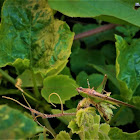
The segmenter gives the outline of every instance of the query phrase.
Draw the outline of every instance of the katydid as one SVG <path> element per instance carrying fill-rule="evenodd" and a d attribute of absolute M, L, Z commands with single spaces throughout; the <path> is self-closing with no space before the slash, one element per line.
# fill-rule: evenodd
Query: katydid
<path fill-rule="evenodd" d="M 81 108 L 82 107 L 86 107 L 90 105 L 91 104 L 95 106 L 99 112 L 100 114 L 104 119 L 104 120 L 109 122 L 113 113 L 111 109 L 116 109 L 116 107 L 112 105 L 120 106 L 119 105 L 129 106 L 127 107 L 132 107 L 132 108 L 136 106 L 131 105 L 126 103 L 113 98 L 109 97 L 111 93 L 112 92 L 107 92 L 104 90 L 107 79 L 107 75 L 105 74 L 104 78 L 101 84 L 97 89 L 97 91 L 95 91 L 93 87 L 91 90 L 90 85 L 88 80 L 87 78 L 88 88 L 84 88 L 80 87 L 76 89 L 79 93 L 83 93 L 83 94 L 87 95 L 88 98 L 85 98 L 81 101 L 79 103 L 77 107 L 77 109 Z M 105 94 L 102 93 L 106 92 L 105 93 Z"/>

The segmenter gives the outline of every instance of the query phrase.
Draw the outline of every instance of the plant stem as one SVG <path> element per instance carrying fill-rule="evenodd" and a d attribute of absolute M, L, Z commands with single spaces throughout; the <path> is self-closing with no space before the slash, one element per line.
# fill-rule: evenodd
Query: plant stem
<path fill-rule="evenodd" d="M 47 118 L 45 119 L 43 119 L 43 121 L 47 129 L 51 131 L 54 136 L 56 136 L 57 135 L 53 128 L 51 126 Z M 43 109 L 40 109 L 41 112 L 43 112 Z"/>
<path fill-rule="evenodd" d="M 38 99 L 40 95 L 40 94 L 39 90 L 38 90 L 36 82 L 35 75 L 33 70 L 31 70 L 32 74 L 32 79 L 34 87 L 35 94 Z"/>
<path fill-rule="evenodd" d="M 24 88 L 23 91 L 24 89 L 24 94 L 31 99 L 38 103 L 41 103 L 37 100 L 32 96 L 28 93 L 28 90 L 27 92 Z"/>
<path fill-rule="evenodd" d="M 43 121 L 47 129 L 51 131 L 54 136 L 56 136 L 57 135 L 53 128 L 51 126 L 48 120 L 49 119 L 43 119 Z"/>
<path fill-rule="evenodd" d="M 15 85 L 16 84 L 16 80 L 9 75 L 4 71 L 1 69 L 0 68 L 0 72 L 3 76 L 3 77 L 13 84 Z"/>
<path fill-rule="evenodd" d="M 107 24 L 109 25 L 104 25 L 95 29 L 90 30 L 82 33 L 77 34 L 76 36 L 75 34 L 74 40 L 76 40 L 90 36 L 101 32 L 115 28 L 117 25 L 113 24 Z"/>
<path fill-rule="evenodd" d="M 118 112 L 115 114 L 110 123 L 110 125 L 112 125 L 118 117 L 122 111 L 125 107 L 126 106 L 121 106 Z"/>

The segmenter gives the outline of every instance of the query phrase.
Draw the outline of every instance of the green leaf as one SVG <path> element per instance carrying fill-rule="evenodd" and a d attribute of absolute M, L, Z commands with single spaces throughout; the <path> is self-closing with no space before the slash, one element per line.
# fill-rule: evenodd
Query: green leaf
<path fill-rule="evenodd" d="M 67 116 L 63 116 L 58 118 L 58 119 L 67 125 L 68 125 L 71 120 L 75 118 L 75 116 L 74 115 L 71 115 Z M 53 109 L 50 111 L 54 114 L 57 114 L 63 112 L 61 110 L 57 109 Z M 64 113 L 75 113 L 76 111 L 76 109 L 71 109 L 67 110 L 64 110 Z"/>
<path fill-rule="evenodd" d="M 13 109 L 9 107 L 6 105 L 1 105 L 0 108 L 0 123 L 1 121 L 0 130 L 0 139 L 21 139 L 30 137 L 34 135 L 39 132 L 43 131 L 43 129 L 36 124 L 33 120 L 27 117 L 22 113 L 19 111 L 15 109 Z"/>
<path fill-rule="evenodd" d="M 140 85 L 139 85 L 134 93 L 134 96 L 139 96 L 140 90 Z"/>
<path fill-rule="evenodd" d="M 79 49 L 80 51 L 80 46 L 81 44 L 79 40 L 75 40 L 73 43 L 72 48 L 72 53 L 78 53 Z M 71 53 L 71 55 L 72 55 L 72 54 Z"/>
<path fill-rule="evenodd" d="M 108 135 L 109 131 L 110 131 L 110 127 L 109 124 L 103 123 L 100 125 L 100 130 L 104 132 L 104 133 Z"/>
<path fill-rule="evenodd" d="M 115 64 L 116 54 L 115 45 L 113 44 L 107 44 L 103 46 L 102 47 L 101 51 L 104 56 L 106 60 L 106 63 L 109 65 L 114 65 Z M 114 35 L 113 34 L 113 36 L 114 36 Z M 114 39 L 115 41 L 115 38 Z"/>
<path fill-rule="evenodd" d="M 140 96 L 136 96 L 132 97 L 132 98 L 131 102 L 138 108 L 140 109 Z"/>
<path fill-rule="evenodd" d="M 132 40 L 136 33 L 137 32 L 139 31 L 139 28 L 135 26 L 131 26 L 128 25 L 124 26 L 120 26 L 116 27 L 116 30 L 120 32 L 122 36 L 123 34 L 124 38 L 128 44 L 131 44 Z"/>
<path fill-rule="evenodd" d="M 66 75 L 67 75 L 71 78 L 72 78 L 71 71 L 70 73 L 70 68 L 66 66 L 59 74 Z"/>
<path fill-rule="evenodd" d="M 70 109 L 75 108 L 77 108 L 78 102 L 79 104 L 80 99 L 71 98 L 71 99 L 66 101 L 65 104 L 66 107 Z"/>
<path fill-rule="evenodd" d="M 116 94 L 120 96 L 120 89 L 117 88 L 116 85 L 115 85 L 109 80 L 108 79 L 107 85 L 109 89 L 108 91 L 111 91 L 111 96 Z"/>
<path fill-rule="evenodd" d="M 52 93 L 56 93 L 60 96 L 63 103 L 65 103 L 65 101 L 70 99 L 72 97 L 78 94 L 76 90 L 77 84 L 76 86 L 76 82 L 72 79 L 68 77 L 70 76 L 62 75 L 59 75 L 55 76 L 50 76 L 44 79 L 43 86 L 43 88 L 41 92 L 42 96 L 49 102 L 49 95 Z M 55 95 L 54 94 L 51 98 L 51 101 L 54 103 L 60 103 L 59 98 Z"/>
<path fill-rule="evenodd" d="M 136 140 L 140 139 L 140 130 L 134 133 L 130 133 L 124 132 L 120 129 L 116 127 L 112 128 L 111 129 L 109 132 L 109 136 L 111 140 L 116 140 L 114 139 L 121 140 Z"/>
<path fill-rule="evenodd" d="M 90 85 L 91 89 L 93 87 L 95 87 L 95 89 L 102 83 L 104 76 L 100 74 L 95 74 L 87 75 L 87 73 L 86 73 L 83 71 L 79 73 L 76 78 L 76 81 L 79 86 L 86 88 L 88 87 L 87 80 L 88 78 Z"/>
<path fill-rule="evenodd" d="M 88 87 L 87 80 L 89 76 L 88 75 L 85 71 L 82 71 L 77 75 L 76 80 L 77 84 L 81 87 L 87 88 Z"/>
<path fill-rule="evenodd" d="M 117 54 L 116 63 L 116 76 L 120 84 L 120 87 L 121 95 L 125 100 L 129 100 L 131 99 L 133 94 L 140 83 L 140 49 L 140 40 L 133 40 L 129 46 L 126 41 L 120 36 L 117 35 L 115 36 L 116 40 L 116 50 Z"/>
<path fill-rule="evenodd" d="M 91 127 L 94 123 L 94 117 L 92 116 L 95 116 L 95 109 L 93 108 L 92 112 L 91 110 L 87 110 L 90 108 L 86 108 L 84 111 L 84 109 L 80 109 L 76 115 L 76 121 L 79 127 L 83 125 Z M 90 114 L 90 118 L 89 116 Z"/>
<path fill-rule="evenodd" d="M 56 68 L 51 70 L 51 71 L 48 72 L 46 76 L 55 75 L 56 75 L 61 72 L 66 65 L 68 61 L 67 59 L 66 61 L 65 61 L 60 65 Z"/>
<path fill-rule="evenodd" d="M 84 130 L 82 125 L 82 127 L 79 127 L 77 123 L 76 124 L 76 120 L 73 120 L 69 123 L 68 128 L 69 128 L 73 131 L 71 132 L 74 133 L 78 134 Z"/>
<path fill-rule="evenodd" d="M 71 128 L 73 133 L 81 134 L 80 135 L 80 137 L 83 137 L 80 139 L 92 139 L 97 137 L 98 136 L 99 124 L 94 124 L 94 116 L 96 116 L 95 111 L 95 109 L 90 107 L 89 108 L 77 110 L 79 111 L 77 112 L 75 121 L 71 121 L 68 127 Z"/>
<path fill-rule="evenodd" d="M 140 130 L 140 96 L 133 96 L 131 101 L 132 103 L 133 104 L 138 108 L 134 110 L 133 111 L 135 118 L 136 125 L 137 125 Z"/>
<path fill-rule="evenodd" d="M 116 118 L 113 124 L 113 126 L 116 126 L 125 125 L 129 123 L 132 123 L 134 120 L 134 115 L 131 109 L 129 108 L 124 108 L 120 113 L 118 117 Z M 114 113 L 115 115 L 115 110 Z"/>
<path fill-rule="evenodd" d="M 119 0 L 105 1 L 87 0 L 89 1 L 77 0 L 64 0 L 62 1 L 58 0 L 54 0 L 56 1 L 49 0 L 49 4 L 51 7 L 52 8 L 68 16 L 73 17 L 94 17 L 94 18 L 103 20 L 115 23 L 123 23 L 127 22 L 133 24 L 137 26 L 140 26 L 140 21 L 139 17 L 140 13 L 140 10 L 135 10 L 134 7 L 135 2 L 139 2 L 137 1 L 131 1 Z M 118 10 L 120 11 L 122 12 L 118 12 Z"/>
<path fill-rule="evenodd" d="M 110 140 L 109 136 L 108 135 L 108 134 L 110 130 L 110 126 L 108 124 L 104 123 L 100 125 L 99 139 L 100 140 L 101 139 L 106 140 Z"/>
<path fill-rule="evenodd" d="M 66 132 L 66 131 L 62 131 L 56 136 L 55 140 L 71 140 L 69 133 Z"/>
<path fill-rule="evenodd" d="M 117 26 L 115 29 L 124 35 L 124 36 L 132 38 L 135 36 L 136 32 L 140 31 L 139 30 L 139 28 L 135 26 L 131 26 L 127 25 L 125 26 Z"/>
<path fill-rule="evenodd" d="M 96 108 L 90 107 L 86 107 L 88 108 L 78 110 L 76 115 L 76 119 L 70 122 L 68 127 L 72 130 L 72 134 L 73 133 L 79 134 L 80 138 L 84 140 L 89 139 L 97 139 L 102 136 L 102 139 L 109 139 L 108 135 L 109 129 L 110 131 L 110 126 L 108 124 L 104 124 L 100 125 L 100 116 L 96 114 L 95 109 Z"/>
<path fill-rule="evenodd" d="M 85 138 L 83 139 L 87 140 L 92 139 L 97 139 L 98 137 L 99 132 L 98 134 L 99 128 L 99 124 L 95 124 L 94 123 L 93 128 L 89 128 L 88 131 L 85 131 Z"/>
<path fill-rule="evenodd" d="M 101 139 L 102 140 L 110 140 L 109 136 L 103 133 L 99 132 L 98 136 L 99 134 L 99 140 Z"/>
<path fill-rule="evenodd" d="M 93 69 L 88 66 L 88 64 L 103 65 L 105 64 L 105 60 L 103 55 L 102 55 L 100 51 L 96 50 L 91 50 L 79 49 L 79 50 L 71 54 L 70 60 L 71 70 L 77 75 L 80 71 L 84 71 L 88 73 L 92 73 L 94 72 Z"/>
<path fill-rule="evenodd" d="M 19 73 L 23 72 L 26 68 L 32 68 L 35 73 L 40 73 L 43 75 L 49 74 L 47 75 L 55 74 L 59 73 L 64 67 L 68 61 L 71 51 L 71 47 L 74 35 L 70 30 L 68 26 L 65 22 L 55 19 L 54 18 L 54 10 L 50 9 L 46 0 L 26 0 L 24 1 L 6 0 L 3 6 L 1 23 L 0 30 L 0 67 L 3 67 L 7 65 L 11 65 L 15 66 L 18 72 Z"/>
<path fill-rule="evenodd" d="M 115 73 L 115 69 L 114 65 L 103 65 L 105 66 L 100 65 L 90 64 L 88 65 L 90 66 L 97 70 L 105 75 L 106 73 L 107 75 L 109 80 L 111 80 L 114 85 L 119 89 L 119 84 L 116 78 Z"/>
<path fill-rule="evenodd" d="M 25 87 L 34 87 L 32 73 L 32 71 L 28 69 L 26 69 L 22 74 L 17 77 L 20 78 L 22 81 L 22 85 L 20 86 Z M 43 84 L 42 80 L 43 82 L 43 80 L 42 76 L 38 73 L 39 74 L 35 74 L 36 83 L 38 87 L 41 87 Z"/>
<path fill-rule="evenodd" d="M 3 4 L 4 0 L 0 0 L 0 18 L 1 16 L 1 11 Z"/>
<path fill-rule="evenodd" d="M 38 140 L 43 140 L 47 138 L 45 137 L 49 135 L 48 134 L 47 135 L 45 131 L 44 133 L 40 133 L 39 136 Z M 49 140 L 48 138 L 47 140 Z"/>
<path fill-rule="evenodd" d="M 140 110 L 133 110 L 133 111 L 135 118 L 135 122 L 138 128 L 140 129 L 140 116 L 139 118 L 140 114 Z"/>

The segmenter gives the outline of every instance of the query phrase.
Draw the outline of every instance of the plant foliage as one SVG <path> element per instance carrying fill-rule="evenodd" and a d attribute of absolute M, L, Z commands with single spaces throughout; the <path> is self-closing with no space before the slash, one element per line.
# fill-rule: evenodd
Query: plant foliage
<path fill-rule="evenodd" d="M 126 140 L 131 139 L 136 140 L 140 139 L 140 48 L 140 8 L 134 8 L 136 1 L 116 0 L 109 1 L 93 0 L 47 0 L 0 0 L 0 91 L 0 95 L 15 98 L 14 102 L 0 97 L 0 139 L 47 139 L 66 140 L 77 139 L 86 140 L 90 139 L 101 140 L 112 140 L 116 139 L 121 140 Z M 113 106 L 119 104 L 112 104 L 105 100 L 97 100 L 89 96 L 90 91 L 86 93 L 78 93 L 76 89 L 79 87 L 88 88 L 89 86 L 99 92 L 107 95 L 111 93 L 112 98 L 134 105 L 137 108 L 130 108 L 122 106 Z M 109 81 L 102 82 L 105 74 L 107 75 Z M 86 34 L 86 37 L 81 37 L 76 40 L 76 36 Z M 108 27 L 113 23 L 117 24 L 110 28 Z M 96 34 L 89 34 L 93 31 L 96 31 Z M 19 106 L 19 102 L 26 105 Z M 107 27 L 102 33 L 101 29 Z M 105 117 L 109 118 L 106 121 Z"/>

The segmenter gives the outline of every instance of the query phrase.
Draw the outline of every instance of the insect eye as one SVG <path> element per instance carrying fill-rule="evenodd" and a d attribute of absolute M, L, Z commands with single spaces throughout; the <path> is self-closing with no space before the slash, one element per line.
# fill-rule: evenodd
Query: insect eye
<path fill-rule="evenodd" d="M 80 87 L 77 89 L 81 90 L 84 88 Z"/>

